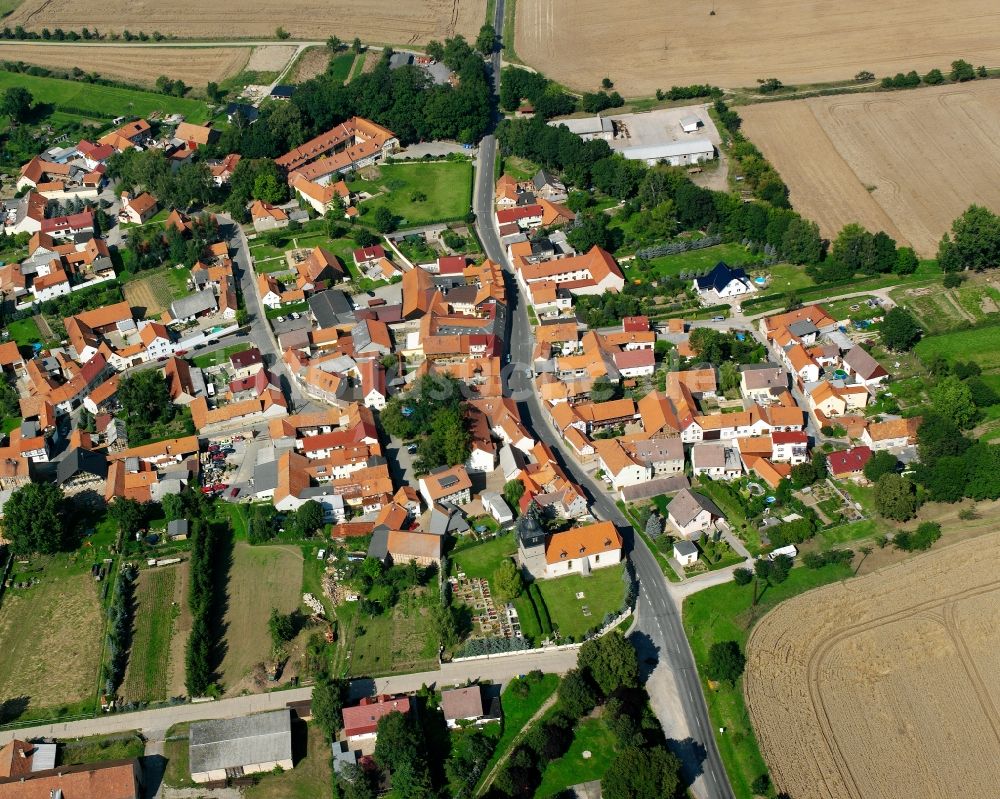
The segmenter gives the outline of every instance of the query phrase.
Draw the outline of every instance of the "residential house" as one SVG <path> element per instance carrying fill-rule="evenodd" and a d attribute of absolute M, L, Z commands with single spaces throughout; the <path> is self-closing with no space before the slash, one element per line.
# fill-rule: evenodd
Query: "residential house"
<path fill-rule="evenodd" d="M 362 359 L 357 362 L 360 374 L 361 394 L 362 402 L 366 407 L 381 411 L 385 409 L 388 397 L 385 367 L 377 359 Z"/>
<path fill-rule="evenodd" d="M 861 437 L 862 443 L 867 446 L 874 452 L 889 450 L 896 450 L 916 443 L 916 434 L 923 417 L 912 417 L 910 418 L 896 418 L 878 422 L 870 422 Z"/>
<path fill-rule="evenodd" d="M 771 433 L 772 449 L 771 461 L 789 463 L 794 466 L 805 462 L 808 458 L 808 435 L 803 431 L 775 431 Z"/>
<path fill-rule="evenodd" d="M 860 345 L 856 345 L 843 356 L 843 368 L 860 384 L 873 389 L 886 381 L 889 377 L 889 373 Z"/>
<path fill-rule="evenodd" d="M 181 323 L 193 321 L 200 317 L 216 313 L 219 309 L 219 303 L 215 293 L 210 287 L 205 289 L 175 300 L 171 303 L 169 312 L 173 323 Z"/>
<path fill-rule="evenodd" d="M 600 468 L 614 489 L 619 490 L 624 487 L 638 484 L 651 479 L 652 473 L 651 467 L 637 461 L 627 452 L 618 439 L 593 440 L 593 445 Z"/>
<path fill-rule="evenodd" d="M 862 385 L 842 386 L 829 381 L 824 381 L 815 385 L 807 395 L 807 402 L 810 410 L 815 414 L 821 414 L 825 417 L 834 417 L 843 416 L 865 408 L 870 395 L 867 389 Z"/>
<path fill-rule="evenodd" d="M 441 559 L 443 537 L 432 533 L 395 530 L 381 531 L 376 528 L 368 552 L 369 556 L 388 561 L 395 565 L 399 565 L 413 562 L 422 567 L 439 564 Z M 384 556 L 381 551 L 383 545 L 385 549 Z"/>
<path fill-rule="evenodd" d="M 708 274 L 694 279 L 693 288 L 706 303 L 713 304 L 719 301 L 752 293 L 756 291 L 750 278 L 742 268 L 731 268 L 723 262 L 719 262 Z"/>
<path fill-rule="evenodd" d="M 435 502 L 449 502 L 456 505 L 463 505 L 471 502 L 471 492 L 472 484 L 465 466 L 460 464 L 449 468 L 438 468 L 419 480 L 419 489 L 428 506 L 433 506 Z"/>
<path fill-rule="evenodd" d="M 399 148 L 399 140 L 393 132 L 369 120 L 359 117 L 354 117 L 276 159 L 277 165 L 286 171 L 292 180 L 299 173 L 308 180 L 322 184 L 330 182 L 334 177 L 377 163 Z"/>
<path fill-rule="evenodd" d="M 55 767 L 53 750 L 53 767 L 36 771 L 13 778 L 0 780 L 0 799 L 141 799 L 145 795 L 143 770 L 138 758 L 127 760 L 115 760 L 77 765 Z M 46 745 L 42 744 L 35 748 L 50 746 L 55 750 L 55 744 Z"/>
<path fill-rule="evenodd" d="M 708 498 L 701 494 L 689 489 L 683 489 L 673 498 L 668 507 L 668 519 L 684 538 L 690 538 L 695 537 L 713 528 L 718 521 L 724 518 L 722 511 Z"/>
<path fill-rule="evenodd" d="M 781 366 L 771 363 L 740 366 L 740 387 L 742 396 L 747 400 L 758 403 L 770 403 L 778 394 L 788 389 L 788 374 Z"/>
<path fill-rule="evenodd" d="M 678 437 L 655 437 L 647 439 L 639 439 L 628 445 L 635 460 L 651 469 L 652 478 L 656 479 L 684 473 L 685 455 L 683 441 Z"/>
<path fill-rule="evenodd" d="M 708 441 L 695 444 L 691 450 L 693 473 L 695 477 L 705 475 L 718 480 L 729 480 L 738 479 L 742 474 L 742 464 L 738 450 L 720 441 Z"/>
<path fill-rule="evenodd" d="M 394 712 L 398 712 L 406 715 L 410 713 L 413 707 L 411 696 L 396 696 L 380 695 L 373 698 L 367 697 L 361 699 L 358 705 L 343 708 L 342 713 L 344 735 L 350 744 L 358 744 L 363 741 L 372 741 L 376 739 L 378 722 L 384 717 Z"/>
<path fill-rule="evenodd" d="M 260 233 L 288 227 L 289 222 L 288 213 L 283 209 L 275 205 L 258 200 L 254 200 L 250 207 L 251 221 L 256 232 Z"/>
<path fill-rule="evenodd" d="M 858 479 L 864 476 L 864 468 L 874 453 L 869 446 L 857 446 L 849 449 L 830 452 L 827 456 L 827 463 L 830 474 L 837 478 L 844 479 Z"/>
<path fill-rule="evenodd" d="M 442 690 L 440 706 L 447 725 L 451 729 L 473 725 L 477 726 L 498 720 L 500 716 L 500 706 L 499 699 L 495 698 L 487 704 L 487 699 L 484 695 L 484 687 L 478 684 L 447 690 Z"/>
<path fill-rule="evenodd" d="M 121 196 L 121 209 L 118 216 L 123 221 L 139 225 L 144 224 L 156 214 L 158 208 L 157 199 L 147 192 L 134 197 L 129 192 L 123 192 Z"/>

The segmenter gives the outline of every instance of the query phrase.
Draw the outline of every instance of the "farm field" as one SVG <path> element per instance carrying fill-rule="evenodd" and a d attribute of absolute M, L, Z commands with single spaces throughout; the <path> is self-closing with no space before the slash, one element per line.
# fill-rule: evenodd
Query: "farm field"
<path fill-rule="evenodd" d="M 123 284 L 122 288 L 125 298 L 133 308 L 144 308 L 146 318 L 155 317 L 168 309 L 172 301 L 189 293 L 186 283 L 190 270 L 162 267 L 155 270 L 140 273 L 133 279 Z"/>
<path fill-rule="evenodd" d="M 988 676 L 997 670 L 996 640 L 1000 630 L 1000 589 L 993 566 L 1000 555 L 1000 535 L 996 534 L 948 546 L 842 585 L 831 586 L 792 600 L 764 617 L 747 642 L 746 700 L 763 753 L 778 788 L 800 797 L 902 797 L 919 799 L 949 795 L 988 796 L 1000 777 L 1000 744 L 994 731 L 998 691 Z"/>
<path fill-rule="evenodd" d="M 302 552 L 295 546 L 269 546 L 253 547 L 241 541 L 235 544 L 227 591 L 227 607 L 224 620 L 225 638 L 225 653 L 220 670 L 221 680 L 227 691 L 232 692 L 238 687 L 246 687 L 243 680 L 253 665 L 266 659 L 270 651 L 270 639 L 266 628 L 272 607 L 283 613 L 290 612 L 300 606 L 303 565 Z"/>
<path fill-rule="evenodd" d="M 985 322 L 990 317 L 997 318 L 1000 313 L 1000 288 L 990 279 L 979 280 L 978 276 L 953 289 L 945 289 L 940 286 L 932 286 L 924 288 L 910 288 L 902 287 L 889 294 L 899 304 L 903 304 L 915 314 L 924 331 L 931 335 L 946 332 L 964 324 Z"/>
<path fill-rule="evenodd" d="M 824 236 L 833 237 L 845 223 L 859 222 L 872 230 L 884 230 L 902 243 L 908 243 L 923 257 L 934 257 L 941 235 L 972 202 L 991 207 L 1000 206 L 1000 145 L 992 133 L 1000 123 L 1000 84 L 992 80 L 967 84 L 936 87 L 904 92 L 827 97 L 740 107 L 744 132 L 765 154 L 789 186 L 792 205 L 805 216 L 817 221 Z M 963 135 L 956 139 L 948 129 L 955 119 L 961 119 Z"/>
<path fill-rule="evenodd" d="M 21 25 L 30 30 L 40 30 L 44 27 L 79 30 L 83 26 L 97 27 L 102 32 L 120 32 L 126 29 L 151 33 L 156 31 L 184 38 L 274 37 L 276 27 L 281 26 L 294 38 L 322 40 L 334 33 L 348 42 L 356 36 L 369 43 L 424 44 L 431 39 L 443 39 L 460 33 L 473 40 L 485 16 L 485 0 L 396 0 L 375 0 L 362 6 L 342 0 L 331 3 L 321 3 L 314 0 L 294 0 L 276 7 L 261 0 L 255 0 L 238 6 L 232 3 L 210 4 L 187 0 L 173 6 L 137 5 L 126 0 L 111 0 L 96 10 L 83 0 L 70 0 L 54 5 L 47 0 L 26 0 L 4 21 L 11 26 Z"/>
<path fill-rule="evenodd" d="M 192 624 L 192 619 L 188 599 L 190 579 L 189 562 L 185 561 L 175 567 L 175 599 L 179 605 L 179 613 L 172 626 L 172 634 L 169 645 L 168 696 L 177 696 L 186 694 L 185 679 L 185 650 Z"/>
<path fill-rule="evenodd" d="M 153 86 L 161 74 L 175 80 L 179 79 L 201 91 L 208 81 L 220 82 L 242 70 L 251 56 L 251 47 L 175 48 L 110 44 L 106 46 L 78 46 L 62 44 L 58 46 L 24 43 L 4 44 L 2 54 L 5 60 L 20 61 L 52 69 L 71 70 L 77 66 L 88 72 L 95 72 L 104 78 L 136 84 Z"/>
<path fill-rule="evenodd" d="M 400 228 L 432 222 L 456 220 L 464 217 L 471 207 L 472 163 L 467 161 L 442 161 L 425 163 L 384 165 L 377 167 L 378 176 L 371 180 L 355 180 L 348 184 L 352 192 L 368 192 L 376 196 L 359 204 L 361 214 L 372 214 L 377 207 L 384 206 L 401 219 Z M 424 199 L 415 199 L 415 192 L 423 193 Z"/>
<path fill-rule="evenodd" d="M 150 701 L 167 699 L 171 668 L 170 647 L 175 615 L 187 598 L 179 591 L 178 566 L 143 570 L 140 574 L 135 594 L 134 627 L 130 656 L 121 692 L 126 701 Z"/>
<path fill-rule="evenodd" d="M 683 3 L 678 0 L 657 4 L 644 0 L 623 0 L 609 16 L 607 5 L 599 0 L 523 0 L 517 3 L 514 43 L 517 56 L 557 81 L 580 91 L 595 91 L 607 75 L 624 96 L 651 95 L 660 87 L 708 83 L 725 87 L 754 86 L 757 78 L 776 76 L 787 84 L 850 80 L 862 67 L 880 75 L 918 70 L 921 74 L 934 67 L 945 68 L 960 55 L 975 64 L 997 64 L 1000 46 L 994 35 L 997 8 L 985 0 L 961 0 L 946 10 L 912 1 L 891 7 L 850 0 L 833 8 L 814 0 L 802 3 L 774 0 L 753 4 Z"/>
<path fill-rule="evenodd" d="M 101 652 L 103 621 L 95 582 L 88 572 L 55 576 L 46 568 L 39 584 L 25 590 L 10 589 L 5 595 L 0 613 L 0 695 L 3 703 L 23 704 L 20 712 L 73 704 L 93 696 Z M 59 668 L 52 668 L 52 652 L 59 652 Z"/>
<path fill-rule="evenodd" d="M 80 116 L 92 115 L 98 118 L 109 119 L 121 115 L 148 116 L 154 112 L 177 113 L 184 115 L 189 122 L 202 123 L 208 120 L 208 109 L 205 103 L 194 99 L 171 97 L 165 95 L 137 90 L 91 84 L 82 82 L 34 76 L 21 73 L 0 71 L 0 93 L 14 86 L 29 89 L 35 101 L 53 105 L 57 111 L 62 110 Z"/>

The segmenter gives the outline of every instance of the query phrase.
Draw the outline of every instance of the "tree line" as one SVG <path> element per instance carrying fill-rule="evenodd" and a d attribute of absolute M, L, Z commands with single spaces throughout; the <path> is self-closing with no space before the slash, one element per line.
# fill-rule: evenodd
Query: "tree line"
<path fill-rule="evenodd" d="M 214 652 L 217 641 L 217 619 L 219 600 L 217 585 L 227 567 L 223 557 L 224 531 L 222 527 L 202 518 L 195 518 L 191 520 L 191 546 L 189 604 L 192 621 L 185 654 L 185 683 L 188 694 L 193 697 L 204 696 L 212 691 L 215 683 L 214 662 Z"/>

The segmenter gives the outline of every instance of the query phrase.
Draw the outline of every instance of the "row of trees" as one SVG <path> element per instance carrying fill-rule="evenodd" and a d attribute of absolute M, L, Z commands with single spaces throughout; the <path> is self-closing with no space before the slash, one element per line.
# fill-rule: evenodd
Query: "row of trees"
<path fill-rule="evenodd" d="M 133 600 L 134 585 L 137 574 L 136 568 L 127 563 L 120 570 L 116 581 L 112 598 L 107 610 L 108 622 L 107 643 L 108 659 L 103 668 L 106 696 L 113 696 L 124 677 L 129 654 L 134 607 Z"/>
<path fill-rule="evenodd" d="M 223 533 L 219 527 L 202 519 L 193 519 L 191 526 L 191 548 L 189 602 L 192 620 L 185 656 L 185 685 L 190 696 L 204 696 L 212 689 L 215 679 L 214 671 L 215 617 L 213 611 L 217 598 L 215 588 L 219 570 L 223 568 L 221 554 Z"/>
<path fill-rule="evenodd" d="M 894 76 L 887 76 L 881 79 L 881 85 L 882 89 L 903 88 L 915 88 L 923 83 L 929 85 L 938 85 L 945 82 L 946 76 L 940 69 L 934 68 L 921 77 L 914 69 L 904 75 L 901 71 Z M 952 62 L 950 71 L 946 78 L 953 82 L 965 82 L 979 77 L 984 78 L 990 76 L 985 66 L 974 67 L 967 61 L 960 59 Z"/>

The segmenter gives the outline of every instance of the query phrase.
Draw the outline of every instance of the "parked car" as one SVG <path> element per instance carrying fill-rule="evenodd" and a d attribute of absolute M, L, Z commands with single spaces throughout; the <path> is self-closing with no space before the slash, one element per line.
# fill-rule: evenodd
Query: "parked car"
<path fill-rule="evenodd" d="M 282 323 L 286 320 L 285 319 L 283 316 L 277 316 L 276 319 L 277 322 Z"/>
<path fill-rule="evenodd" d="M 412 455 L 416 453 L 418 449 L 418 444 L 409 444 L 406 449 L 408 453 Z"/>
<path fill-rule="evenodd" d="M 297 320 L 300 318 L 300 314 L 297 312 L 292 312 L 290 316 L 291 318 L 292 319 Z"/>
<path fill-rule="evenodd" d="M 184 350 L 179 350 L 175 352 L 175 355 L 181 357 L 179 356 L 184 356 L 188 354 L 188 350 L 186 349 L 182 349 Z"/>

